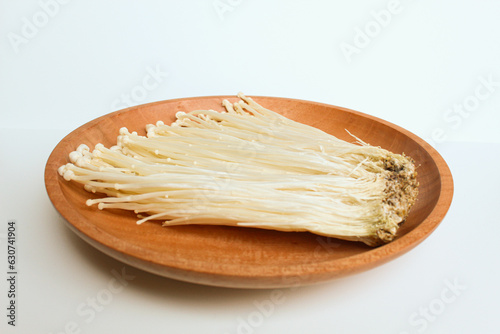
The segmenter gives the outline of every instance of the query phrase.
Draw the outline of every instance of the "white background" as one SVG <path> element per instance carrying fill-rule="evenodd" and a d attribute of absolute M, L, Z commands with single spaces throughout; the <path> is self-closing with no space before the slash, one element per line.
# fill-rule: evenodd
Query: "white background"
<path fill-rule="evenodd" d="M 116 329 L 123 333 L 351 333 L 492 333 L 498 331 L 499 291 L 500 272 L 498 264 L 500 230 L 497 217 L 500 155 L 499 117 L 500 95 L 500 3 L 496 1 L 265 1 L 261 0 L 137 1 L 24 1 L 0 0 L 0 269 L 0 332 L 5 333 L 108 333 Z M 288 97 L 332 104 L 368 113 L 406 128 L 431 143 L 445 157 L 455 179 L 455 199 L 446 218 L 432 236 L 408 254 L 371 271 L 316 286 L 284 290 L 279 303 L 272 303 L 272 291 L 236 290 L 199 286 L 158 277 L 121 264 L 99 253 L 71 233 L 51 205 L 44 188 L 43 177 L 45 163 L 54 146 L 69 132 L 94 118 L 131 105 L 182 97 L 235 94 L 239 91 L 252 95 Z M 9 219 L 18 221 L 18 286 L 16 327 L 7 325 L 7 253 L 5 236 Z M 113 271 L 126 273 L 131 280 L 110 294 Z M 257 305 L 268 305 L 264 312 Z"/>

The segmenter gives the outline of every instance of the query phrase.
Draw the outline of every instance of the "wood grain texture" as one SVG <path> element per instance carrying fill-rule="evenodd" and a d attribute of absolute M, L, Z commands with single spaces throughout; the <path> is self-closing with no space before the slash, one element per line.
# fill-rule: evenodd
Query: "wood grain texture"
<path fill-rule="evenodd" d="M 407 220 L 401 227 L 395 241 L 377 248 L 371 248 L 361 243 L 336 240 L 303 232 L 280 232 L 260 229 L 201 225 L 161 227 L 160 223 L 150 222 L 137 226 L 134 213 L 120 210 L 99 210 L 85 205 L 85 200 L 100 196 L 86 192 L 81 185 L 66 181 L 58 175 L 57 168 L 69 161 L 68 154 L 83 143 L 92 149 L 98 142 L 108 147 L 116 144 L 119 129 L 124 126 L 144 136 L 146 124 L 161 120 L 168 124 L 175 120 L 175 112 L 202 109 L 222 110 L 221 102 L 225 97 L 232 102 L 238 98 L 230 96 L 210 96 L 162 101 L 129 108 L 100 117 L 80 127 L 68 135 L 55 147 L 46 164 L 45 175 L 46 190 L 54 206 L 65 219 L 69 227 L 83 239 L 104 253 L 132 266 L 163 276 L 190 282 L 209 285 L 240 288 L 271 288 L 295 286 L 321 282 L 371 269 L 403 254 L 422 242 L 440 224 L 451 204 L 453 193 L 453 183 L 450 171 L 442 157 L 427 143 L 407 130 L 385 121 L 362 113 L 330 105 L 300 100 L 269 97 L 253 97 L 256 102 L 291 119 L 313 126 L 347 141 L 353 141 L 345 129 L 370 144 L 411 156 L 418 167 L 419 196 Z"/>

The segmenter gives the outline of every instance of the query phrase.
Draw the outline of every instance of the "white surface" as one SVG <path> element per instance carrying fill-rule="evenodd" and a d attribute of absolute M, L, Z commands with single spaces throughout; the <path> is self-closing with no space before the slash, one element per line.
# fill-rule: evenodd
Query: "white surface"
<path fill-rule="evenodd" d="M 489 332 L 500 325 L 498 310 L 500 271 L 497 264 L 500 248 L 497 237 L 500 233 L 496 211 L 500 182 L 495 176 L 500 160 L 499 112 L 500 98 L 500 45 L 498 41 L 500 3 L 493 1 L 399 1 L 360 1 L 351 4 L 344 1 L 148 1 L 72 1 L 56 6 L 50 1 L 0 1 L 0 100 L 1 104 L 0 131 L 0 260 L 3 276 L 7 273 L 6 230 L 9 218 L 18 221 L 18 260 L 19 272 L 16 327 L 7 326 L 7 281 L 0 279 L 0 333 L 108 333 L 117 328 L 122 333 L 305 333 L 451 333 Z M 44 166 L 50 152 L 63 137 L 77 127 L 97 117 L 132 104 L 189 96 L 234 94 L 240 91 L 250 95 L 280 96 L 324 102 L 365 112 L 398 124 L 434 144 L 449 164 L 455 180 L 455 201 L 441 226 L 416 249 L 396 260 L 368 272 L 321 285 L 277 292 L 235 290 L 198 286 L 157 277 L 129 267 L 99 253 L 68 231 L 46 196 L 43 181 Z M 388 8 L 394 12 L 379 31 L 373 30 L 371 40 L 348 59 L 340 47 L 362 41 L 357 29 L 377 28 L 374 14 Z M 232 10 L 219 16 L 213 3 L 232 3 Z M 118 286 L 113 271 L 131 276 Z M 457 291 L 450 290 L 449 285 L 459 285 Z M 40 27 L 29 28 L 36 20 Z"/>

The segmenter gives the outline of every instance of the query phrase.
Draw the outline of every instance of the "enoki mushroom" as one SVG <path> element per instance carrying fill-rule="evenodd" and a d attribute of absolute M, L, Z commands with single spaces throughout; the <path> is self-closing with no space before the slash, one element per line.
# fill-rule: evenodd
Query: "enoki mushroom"
<path fill-rule="evenodd" d="M 65 180 L 81 183 L 87 191 L 106 195 L 101 198 L 87 200 L 86 205 L 96 205 L 100 209 L 114 209 L 133 210 L 138 216 L 138 224 L 161 219 L 164 226 L 195 224 L 214 224 L 269 229 L 284 231 L 307 231 L 321 235 L 348 240 L 361 241 L 373 247 L 393 240 L 400 224 L 405 220 L 417 196 L 417 185 L 415 167 L 411 158 L 372 146 L 355 137 L 356 143 L 345 142 L 316 128 L 293 121 L 258 104 L 252 99 L 240 93 L 238 102 L 221 101 L 225 111 L 203 110 L 177 113 L 175 122 L 168 126 L 160 121 L 146 126 L 147 136 L 141 136 L 122 127 L 116 145 L 108 148 L 98 143 L 92 152 L 86 145 L 81 145 L 69 155 L 71 163 L 61 166 L 58 171 Z"/>

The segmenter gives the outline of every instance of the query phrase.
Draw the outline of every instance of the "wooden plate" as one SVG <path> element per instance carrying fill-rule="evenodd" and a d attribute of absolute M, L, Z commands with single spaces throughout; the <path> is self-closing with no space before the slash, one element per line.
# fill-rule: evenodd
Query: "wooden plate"
<path fill-rule="evenodd" d="M 438 225 L 444 217 L 452 201 L 453 183 L 450 171 L 444 160 L 430 145 L 410 132 L 383 120 L 358 112 L 334 106 L 300 100 L 269 97 L 253 97 L 258 103 L 291 119 L 319 128 L 340 138 L 352 141 L 345 129 L 369 143 L 399 153 L 404 153 L 414 158 L 418 166 L 419 195 L 415 206 L 393 242 L 377 248 L 371 248 L 361 243 L 336 240 L 307 233 L 279 232 L 259 229 L 201 225 L 168 227 L 161 227 L 159 223 L 147 223 L 137 226 L 134 213 L 118 210 L 108 211 L 86 206 L 85 200 L 94 196 L 84 190 L 82 186 L 62 179 L 57 172 L 58 167 L 68 162 L 68 154 L 83 143 L 92 149 L 97 142 L 109 147 L 116 143 L 119 129 L 124 126 L 143 135 L 146 124 L 162 120 L 169 125 L 175 118 L 175 112 L 202 109 L 222 110 L 221 101 L 225 98 L 234 102 L 238 98 L 227 96 L 210 96 L 163 101 L 129 108 L 106 115 L 89 122 L 69 134 L 55 147 L 46 164 L 45 181 L 47 192 L 54 206 L 66 220 L 68 225 L 76 234 L 104 253 L 132 266 L 166 277 L 207 285 L 243 288 L 269 288 L 294 286 L 320 282 L 370 269 L 397 257 L 410 250 L 426 238 Z"/>

